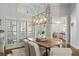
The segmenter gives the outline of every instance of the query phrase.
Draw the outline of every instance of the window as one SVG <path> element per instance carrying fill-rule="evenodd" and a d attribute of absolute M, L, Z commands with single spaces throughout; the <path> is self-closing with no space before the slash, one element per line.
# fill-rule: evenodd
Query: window
<path fill-rule="evenodd" d="M 21 22 L 21 32 L 24 31 L 26 31 L 26 23 L 25 22 Z"/>

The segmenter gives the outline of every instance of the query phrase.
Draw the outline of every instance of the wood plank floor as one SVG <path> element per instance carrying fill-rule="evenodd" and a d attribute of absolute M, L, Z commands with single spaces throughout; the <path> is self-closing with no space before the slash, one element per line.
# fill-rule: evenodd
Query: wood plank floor
<path fill-rule="evenodd" d="M 75 49 L 77 50 L 73 50 L 72 56 L 79 56 L 79 49 Z"/>
<path fill-rule="evenodd" d="M 79 49 L 77 49 L 73 47 L 68 44 L 67 47 L 72 49 L 72 56 L 79 56 Z"/>

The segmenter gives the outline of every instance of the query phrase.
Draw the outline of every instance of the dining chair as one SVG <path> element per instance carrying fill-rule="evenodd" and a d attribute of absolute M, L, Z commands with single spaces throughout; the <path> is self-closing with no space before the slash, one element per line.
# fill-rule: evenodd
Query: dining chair
<path fill-rule="evenodd" d="M 27 39 L 24 39 L 23 42 L 26 43 L 30 40 Z"/>
<path fill-rule="evenodd" d="M 60 38 L 58 42 L 57 40 L 56 43 L 59 43 L 51 48 L 62 48 L 63 46 L 63 42 Z"/>
<path fill-rule="evenodd" d="M 28 39 L 24 39 L 24 46 L 25 48 L 26 56 L 29 56 L 30 52 L 29 51 L 29 45 L 28 44 L 29 40 Z"/>
<path fill-rule="evenodd" d="M 29 47 L 28 42 L 33 40 L 33 41 L 36 40 L 36 39 L 33 38 L 27 38 L 27 39 L 24 39 L 25 47 L 27 51 L 27 53 L 26 53 L 27 56 L 31 55 L 29 53 L 31 52 L 29 52 L 29 48 L 32 48 L 32 47 Z M 40 52 L 41 55 L 45 55 L 46 50 L 45 49 L 44 47 L 39 46 Z M 34 55 L 33 52 L 31 54 L 32 54 Z M 30 49 L 33 50 L 33 49 Z M 28 54 L 29 54 L 29 55 Z"/>
<path fill-rule="evenodd" d="M 71 56 L 72 54 L 72 50 L 69 48 L 51 48 L 50 52 L 50 56 Z"/>
<path fill-rule="evenodd" d="M 30 40 L 33 40 L 33 38 L 27 38 L 29 39 L 24 39 L 24 42 L 26 51 L 26 55 L 29 56 L 40 55 L 42 53 L 38 51 L 41 51 L 40 47 L 35 43 Z"/>
<path fill-rule="evenodd" d="M 31 41 L 28 42 L 30 49 L 30 56 L 41 56 L 40 50 L 38 44 L 35 43 Z"/>

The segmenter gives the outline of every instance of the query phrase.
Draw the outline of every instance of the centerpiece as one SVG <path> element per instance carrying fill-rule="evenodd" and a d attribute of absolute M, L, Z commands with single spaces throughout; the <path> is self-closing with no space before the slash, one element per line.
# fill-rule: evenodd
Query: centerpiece
<path fill-rule="evenodd" d="M 45 31 L 43 31 L 45 30 L 41 31 L 40 36 L 40 38 L 36 38 L 37 41 L 47 41 L 47 40 L 45 36 Z"/>

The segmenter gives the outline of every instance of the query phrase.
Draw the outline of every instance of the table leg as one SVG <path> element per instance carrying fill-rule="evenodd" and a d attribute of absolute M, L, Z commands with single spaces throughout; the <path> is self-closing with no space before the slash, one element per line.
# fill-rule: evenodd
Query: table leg
<path fill-rule="evenodd" d="M 48 56 L 48 52 L 50 53 L 50 49 L 51 48 L 46 48 L 46 56 Z M 48 51 L 48 50 L 49 50 L 49 51 Z"/>
<path fill-rule="evenodd" d="M 48 56 L 48 50 L 47 52 L 48 49 L 46 47 L 46 56 Z"/>

